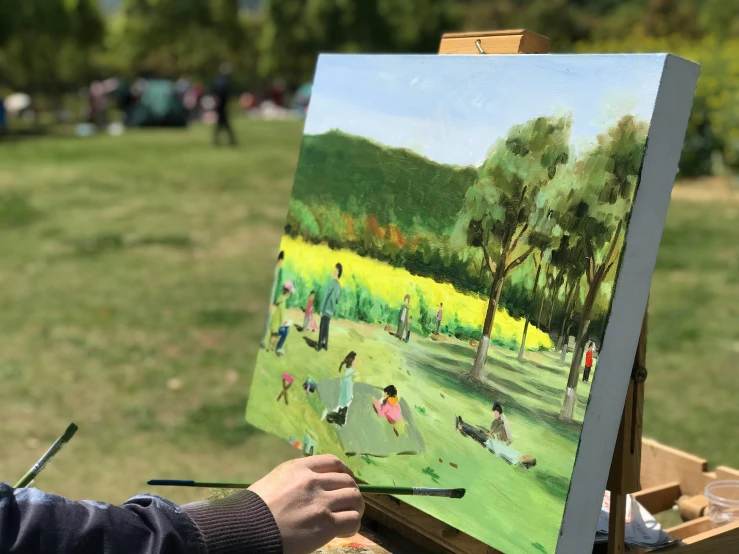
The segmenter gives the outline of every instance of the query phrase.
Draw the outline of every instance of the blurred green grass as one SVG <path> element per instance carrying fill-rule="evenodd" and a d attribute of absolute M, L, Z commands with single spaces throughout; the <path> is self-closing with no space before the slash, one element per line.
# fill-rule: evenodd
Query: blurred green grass
<path fill-rule="evenodd" d="M 252 480 L 295 451 L 281 442 L 259 434 L 242 421 L 274 255 L 282 228 L 300 143 L 300 123 L 238 121 L 239 148 L 213 149 L 208 128 L 131 132 L 121 137 L 50 137 L 3 143 L 0 147 L 0 433 L 0 479 L 15 482 L 72 420 L 81 430 L 36 483 L 38 487 L 67 496 L 120 502 L 138 492 L 157 492 L 179 502 L 200 497 L 203 491 L 147 489 L 144 482 L 152 477 Z M 676 199 L 671 206 L 652 289 L 645 424 L 645 434 L 719 463 L 739 467 L 739 447 L 733 439 L 739 414 L 739 375 L 734 363 L 739 353 L 739 204 L 728 202 L 699 203 Z"/>

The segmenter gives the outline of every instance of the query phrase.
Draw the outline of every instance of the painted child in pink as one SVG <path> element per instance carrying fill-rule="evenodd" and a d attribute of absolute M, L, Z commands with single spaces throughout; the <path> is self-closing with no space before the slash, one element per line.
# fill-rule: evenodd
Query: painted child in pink
<path fill-rule="evenodd" d="M 404 429 L 402 414 L 397 394 L 396 386 L 390 385 L 383 390 L 383 398 L 375 400 L 373 406 L 379 417 L 384 417 L 391 424 L 397 437 Z"/>

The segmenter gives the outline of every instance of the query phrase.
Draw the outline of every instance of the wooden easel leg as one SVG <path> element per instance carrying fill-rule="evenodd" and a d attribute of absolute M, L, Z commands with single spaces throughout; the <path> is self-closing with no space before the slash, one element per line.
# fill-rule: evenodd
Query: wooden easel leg
<path fill-rule="evenodd" d="M 641 490 L 640 475 L 643 414 L 644 384 L 646 377 L 647 313 L 645 311 L 641 332 L 632 370 L 632 375 L 627 394 L 607 485 L 607 489 L 611 492 L 608 547 L 607 554 L 622 554 L 625 550 L 625 520 L 628 494 Z"/>
<path fill-rule="evenodd" d="M 625 551 L 625 525 L 627 494 L 611 494 L 609 528 L 608 554 L 623 554 Z M 619 540 L 614 540 L 617 536 Z"/>

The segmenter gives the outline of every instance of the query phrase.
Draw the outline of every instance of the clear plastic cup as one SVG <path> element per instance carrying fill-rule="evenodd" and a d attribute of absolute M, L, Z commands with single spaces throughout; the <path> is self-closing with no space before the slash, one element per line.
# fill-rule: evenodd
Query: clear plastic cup
<path fill-rule="evenodd" d="M 714 526 L 720 526 L 739 521 L 739 480 L 725 480 L 723 481 L 715 481 L 706 486 L 705 491 L 705 496 L 709 503 L 708 510 L 708 515 L 711 521 Z"/>

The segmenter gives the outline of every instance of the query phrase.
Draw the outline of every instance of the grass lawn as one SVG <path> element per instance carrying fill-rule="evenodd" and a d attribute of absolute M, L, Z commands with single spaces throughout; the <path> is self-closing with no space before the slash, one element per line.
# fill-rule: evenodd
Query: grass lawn
<path fill-rule="evenodd" d="M 373 484 L 460 487 L 468 489 L 463 500 L 451 502 L 438 499 L 415 500 L 411 503 L 505 552 L 531 552 L 532 545 L 539 544 L 538 552 L 554 552 L 579 437 L 580 423 L 564 424 L 557 419 L 569 367 L 560 365 L 558 356 L 528 351 L 524 363 L 517 362 L 517 352 L 491 347 L 488 366 L 495 390 L 466 387 L 459 378 L 468 370 L 476 350 L 468 344 L 446 336 L 439 342 L 413 334 L 409 343 L 398 341 L 380 326 L 339 320 L 332 322 L 329 352 L 313 352 L 295 329 L 289 334 L 284 357 L 260 351 L 247 414 L 249 422 L 283 437 L 302 440 L 308 430 L 318 439 L 318 453 L 344 453 L 333 426 L 323 421 L 300 386 L 308 376 L 320 383 L 325 379 L 338 379 L 338 364 L 351 349 L 358 353 L 354 383 L 368 383 L 380 390 L 393 383 L 412 411 L 413 422 L 424 440 L 425 450 L 417 455 L 352 456 L 348 462 L 360 477 Z M 489 427 L 492 420 L 491 400 L 495 398 L 503 402 L 514 439 L 513 446 L 523 454 L 533 455 L 539 464 L 530 470 L 508 464 L 454 429 L 456 414 L 471 424 Z M 371 400 L 365 400 L 366 406 L 357 406 L 356 392 L 347 417 L 364 419 L 351 424 L 363 430 L 382 423 L 371 409 Z M 289 404 L 276 400 L 282 388 L 282 374 L 289 373 L 296 381 L 288 391 Z M 581 423 L 589 384 L 578 387 L 580 402 L 576 416 Z M 290 310 L 287 317 L 300 322 L 302 311 Z M 484 520 L 479 519 L 479 506 L 491 506 Z M 364 441 L 368 448 L 356 454 L 372 452 L 372 441 Z M 326 404 L 330 411 L 336 404 Z"/>
<path fill-rule="evenodd" d="M 158 492 L 180 502 L 200 497 L 204 491 L 148 489 L 144 482 L 151 477 L 251 480 L 295 452 L 284 440 L 267 437 L 242 422 L 271 273 L 271 266 L 282 228 L 299 149 L 301 128 L 297 122 L 238 122 L 241 145 L 236 150 L 211 148 L 209 130 L 131 132 L 121 137 L 72 138 L 54 137 L 0 143 L 0 441 L 0 480 L 17 480 L 72 420 L 81 427 L 74 440 L 46 469 L 37 486 L 66 496 L 119 502 L 139 492 Z M 721 463 L 739 467 L 739 446 L 733 439 L 739 414 L 739 375 L 734 364 L 739 354 L 739 203 L 676 199 L 671 206 L 652 291 L 645 434 Z M 470 422 L 485 424 L 489 413 L 472 408 Z M 435 470 L 444 479 L 453 471 L 445 461 L 444 471 Z M 519 474 L 501 461 L 502 471 Z M 324 370 L 337 371 L 333 360 Z M 524 432 L 514 423 L 513 432 Z"/>

